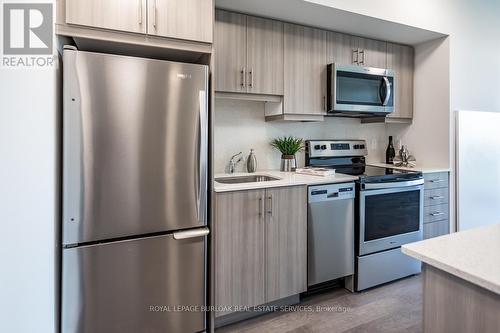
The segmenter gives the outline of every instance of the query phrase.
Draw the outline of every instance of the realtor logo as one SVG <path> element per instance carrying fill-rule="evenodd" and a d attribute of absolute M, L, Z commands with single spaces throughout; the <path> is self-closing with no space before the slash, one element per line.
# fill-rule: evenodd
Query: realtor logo
<path fill-rule="evenodd" d="M 3 4 L 3 40 L 2 44 L 3 48 L 1 67 L 16 68 L 53 68 L 57 66 L 57 56 L 54 52 L 53 47 L 54 34 L 53 13 L 53 3 L 24 3 L 10 2 Z"/>
<path fill-rule="evenodd" d="M 3 5 L 3 20 L 4 24 L 3 45 L 3 53 L 6 55 L 44 55 L 52 54 L 53 38 L 53 15 L 52 4 L 48 3 L 22 3 L 9 3 Z"/>

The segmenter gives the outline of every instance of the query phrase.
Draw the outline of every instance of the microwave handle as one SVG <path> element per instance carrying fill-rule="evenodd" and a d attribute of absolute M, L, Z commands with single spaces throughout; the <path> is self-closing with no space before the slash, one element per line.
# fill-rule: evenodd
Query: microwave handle
<path fill-rule="evenodd" d="M 386 92 L 384 100 L 382 104 L 384 106 L 386 106 L 388 103 L 392 92 L 391 90 L 391 86 L 390 82 L 387 77 L 384 76 L 383 79 L 384 84 L 386 87 Z"/>

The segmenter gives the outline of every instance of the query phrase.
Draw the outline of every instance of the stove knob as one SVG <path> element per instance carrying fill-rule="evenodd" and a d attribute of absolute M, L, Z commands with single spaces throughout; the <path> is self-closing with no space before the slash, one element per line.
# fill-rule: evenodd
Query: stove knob
<path fill-rule="evenodd" d="M 319 150 L 320 149 L 320 145 L 315 145 L 314 148 L 315 150 Z"/>
<path fill-rule="evenodd" d="M 355 149 L 359 149 L 360 147 L 360 145 L 357 145 L 357 144 L 352 147 Z"/>
<path fill-rule="evenodd" d="M 327 148 L 327 146 L 325 145 L 321 145 L 321 150 L 326 150 Z"/>
<path fill-rule="evenodd" d="M 362 149 L 365 149 L 365 145 L 363 144 L 359 146 L 361 150 Z"/>

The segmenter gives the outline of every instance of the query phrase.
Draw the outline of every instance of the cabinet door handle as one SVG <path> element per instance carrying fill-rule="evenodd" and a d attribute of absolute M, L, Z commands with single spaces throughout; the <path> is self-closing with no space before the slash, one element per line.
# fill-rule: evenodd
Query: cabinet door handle
<path fill-rule="evenodd" d="M 431 196 L 430 199 L 433 200 L 443 199 L 444 197 L 445 196 L 438 195 L 436 196 Z"/>
<path fill-rule="evenodd" d="M 262 217 L 262 200 L 261 196 L 258 200 L 258 207 L 259 205 L 258 213 L 259 217 Z"/>
<path fill-rule="evenodd" d="M 157 0 L 153 0 L 153 26 L 156 31 L 157 29 Z"/>
<path fill-rule="evenodd" d="M 254 80 L 254 76 L 253 69 L 252 67 L 249 72 L 250 83 L 248 85 L 251 89 L 253 86 Z"/>
<path fill-rule="evenodd" d="M 243 67 L 240 72 L 241 76 L 241 85 L 240 83 L 241 88 L 244 88 L 245 87 L 246 79 L 246 69 L 247 68 Z"/>
<path fill-rule="evenodd" d="M 440 216 L 445 214 L 442 212 L 433 212 L 435 213 L 430 213 L 431 216 Z"/>
<path fill-rule="evenodd" d="M 365 64 L 365 50 L 363 49 L 361 50 L 359 50 L 359 54 L 362 55 L 361 60 L 359 63 L 363 65 Z"/>
<path fill-rule="evenodd" d="M 267 212 L 267 213 L 271 215 L 271 217 L 274 217 L 273 212 L 273 197 L 271 194 L 268 198 L 269 202 L 269 206 Z"/>
<path fill-rule="evenodd" d="M 354 49 L 353 52 L 353 62 L 354 64 L 358 64 L 359 52 L 358 54 L 359 50 L 360 49 Z"/>
<path fill-rule="evenodd" d="M 142 9 L 142 0 L 138 0 L 138 21 L 139 25 L 142 25 L 143 14 Z"/>
<path fill-rule="evenodd" d="M 323 96 L 322 100 L 323 104 L 323 111 L 327 112 L 325 111 L 327 111 L 326 108 L 326 96 Z"/>
<path fill-rule="evenodd" d="M 429 181 L 432 183 L 437 183 L 442 182 L 445 180 L 439 179 L 434 179 Z"/>

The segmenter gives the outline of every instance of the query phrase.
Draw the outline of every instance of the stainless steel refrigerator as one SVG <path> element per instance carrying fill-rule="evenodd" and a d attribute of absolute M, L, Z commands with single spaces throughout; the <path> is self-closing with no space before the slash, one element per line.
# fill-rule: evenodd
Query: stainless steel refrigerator
<path fill-rule="evenodd" d="M 65 49 L 63 59 L 63 180 L 61 329 L 63 333 L 196 332 L 205 330 L 205 315 L 202 308 L 206 303 L 207 213 L 207 116 L 208 66 L 96 53 Z"/>

